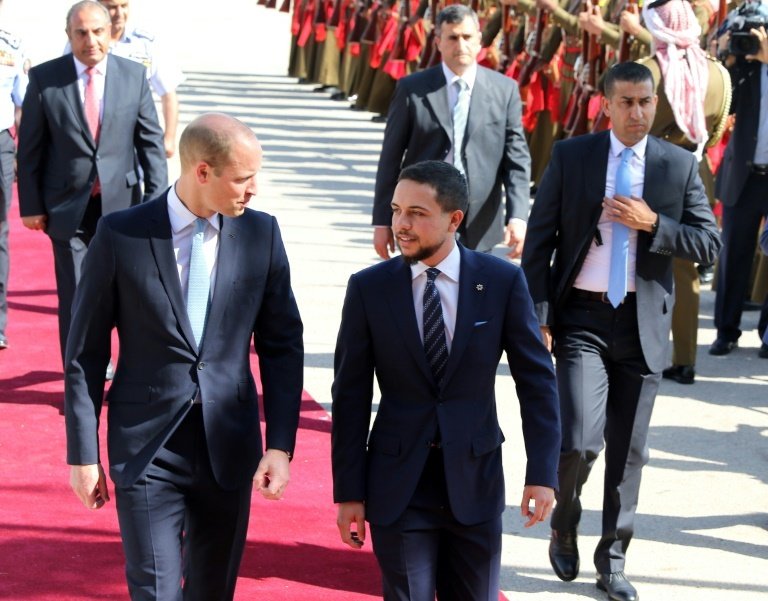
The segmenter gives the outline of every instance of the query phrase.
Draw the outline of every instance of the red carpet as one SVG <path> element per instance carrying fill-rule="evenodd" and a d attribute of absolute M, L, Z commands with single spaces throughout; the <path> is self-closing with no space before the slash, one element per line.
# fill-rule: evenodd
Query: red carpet
<path fill-rule="evenodd" d="M 63 415 L 63 384 L 58 344 L 55 285 L 50 244 L 46 235 L 23 228 L 15 205 L 11 212 L 11 276 L 9 286 L 9 325 L 6 333 L 11 346 L 0 355 L 0 600 L 70 601 L 89 599 L 127 599 L 121 546 L 113 499 L 105 508 L 92 512 L 85 509 L 68 486 Z M 380 577 L 370 547 L 356 552 L 341 544 L 336 530 L 330 471 L 330 420 L 325 410 L 305 392 L 291 481 L 284 499 L 273 503 L 254 495 L 247 543 L 236 594 L 237 600 L 306 601 L 370 600 L 380 598 Z M 105 433 L 102 429 L 102 448 L 106 456 Z"/>
<path fill-rule="evenodd" d="M 11 347 L 0 353 L 0 569 L 0 600 L 41 600 L 127 599 L 121 548 L 113 499 L 104 509 L 88 512 L 69 490 L 62 411 L 63 387 L 57 337 L 55 288 L 50 243 L 44 234 L 23 229 L 15 205 L 11 213 L 11 246 L 10 313 L 7 334 Z M 236 595 L 237 600 L 362 600 L 380 598 L 380 578 L 370 548 L 357 553 L 341 544 L 337 533 L 330 477 L 330 420 L 324 410 L 305 393 L 295 459 L 292 465 L 292 480 L 283 501 L 269 502 L 254 494 L 249 534 Z"/>

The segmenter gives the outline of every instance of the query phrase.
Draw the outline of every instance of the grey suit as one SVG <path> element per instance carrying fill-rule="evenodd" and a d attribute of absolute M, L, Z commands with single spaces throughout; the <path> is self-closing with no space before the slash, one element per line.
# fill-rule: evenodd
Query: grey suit
<path fill-rule="evenodd" d="M 609 132 L 578 137 L 556 144 L 531 212 L 522 262 L 540 323 L 551 327 L 554 339 L 563 433 L 557 502 L 551 523 L 554 530 L 565 532 L 575 530 L 581 515 L 580 491 L 604 443 L 606 448 L 606 473 L 604 485 L 603 532 L 594 558 L 599 573 L 623 571 L 626 548 L 632 536 L 642 467 L 647 461 L 647 432 L 661 371 L 665 367 L 674 298 L 672 264 L 673 256 L 704 263 L 714 261 L 720 246 L 717 228 L 699 176 L 696 161 L 691 153 L 649 135 L 646 151 L 643 199 L 660 217 L 656 236 L 638 231 L 635 290 L 617 309 L 600 300 L 586 298 L 572 287 L 591 245 L 602 243 L 596 235 L 604 195 L 610 139 Z"/>
<path fill-rule="evenodd" d="M 109 55 L 107 61 L 101 131 L 98 145 L 93 139 L 85 119 L 73 56 L 69 54 L 31 68 L 29 75 L 29 84 L 22 108 L 23 116 L 19 129 L 18 184 L 21 216 L 47 215 L 47 232 L 53 243 L 59 301 L 59 328 L 63 352 L 69 325 L 72 297 L 80 275 L 81 264 L 99 217 L 136 204 L 161 192 L 167 185 L 167 166 L 160 128 L 143 66 L 132 61 Z M 101 186 L 101 196 L 91 196 L 97 176 Z M 144 190 L 142 194 L 140 168 L 143 172 Z"/>
<path fill-rule="evenodd" d="M 469 209 L 460 230 L 462 244 L 472 249 L 487 251 L 502 240 L 502 218 L 527 220 L 529 208 L 530 157 L 521 123 L 521 103 L 517 85 L 514 80 L 480 66 L 472 92 L 467 125 L 462 151 L 469 188 Z M 451 110 L 448 104 L 447 83 L 440 65 L 399 80 L 388 114 L 376 179 L 372 225 L 391 226 L 391 201 L 401 168 L 425 160 L 444 160 L 450 151 L 453 137 Z M 502 204 L 502 183 L 506 202 Z"/>

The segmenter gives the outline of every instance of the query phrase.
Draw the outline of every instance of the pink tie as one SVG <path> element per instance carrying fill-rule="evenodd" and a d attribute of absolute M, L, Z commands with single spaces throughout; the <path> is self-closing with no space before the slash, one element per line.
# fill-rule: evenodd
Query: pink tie
<path fill-rule="evenodd" d="M 96 71 L 94 67 L 89 67 L 85 70 L 88 77 L 88 81 L 85 88 L 85 115 L 93 140 L 98 144 L 100 130 L 99 113 L 99 103 L 96 92 L 95 79 L 95 75 Z"/>

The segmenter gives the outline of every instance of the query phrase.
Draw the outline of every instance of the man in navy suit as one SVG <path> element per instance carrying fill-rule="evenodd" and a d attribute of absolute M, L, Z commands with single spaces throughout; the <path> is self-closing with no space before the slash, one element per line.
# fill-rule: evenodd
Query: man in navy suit
<path fill-rule="evenodd" d="M 580 565 L 576 534 L 581 515 L 580 493 L 604 444 L 606 449 L 601 539 L 594 554 L 598 586 L 614 601 L 635 601 L 638 593 L 624 574 L 625 557 L 632 535 L 643 465 L 648 461 L 647 433 L 661 374 L 668 361 L 668 344 L 674 300 L 672 257 L 708 264 L 715 260 L 721 242 L 698 171 L 697 161 L 690 152 L 648 135 L 654 119 L 657 100 L 651 71 L 643 65 L 626 61 L 607 71 L 602 108 L 610 118 L 613 129 L 593 135 L 581 136 L 556 144 L 538 191 L 530 218 L 523 264 L 546 345 L 554 344 L 563 431 L 557 500 L 551 521 L 550 561 L 558 577 L 567 582 L 577 577 Z"/>
<path fill-rule="evenodd" d="M 505 260 L 464 248 L 454 240 L 468 203 L 465 179 L 454 167 L 442 161 L 426 161 L 403 169 L 391 203 L 392 227 L 402 255 L 364 270 L 350 277 L 336 349 L 333 394 L 332 458 L 335 500 L 338 504 L 338 524 L 342 540 L 355 549 L 365 541 L 365 520 L 370 523 L 374 551 L 382 571 L 385 600 L 432 601 L 436 598 L 473 601 L 498 599 L 501 544 L 501 515 L 505 505 L 501 450 L 504 436 L 498 422 L 494 389 L 499 359 L 506 352 L 519 397 L 527 457 L 521 511 L 528 527 L 546 519 L 553 503 L 560 438 L 556 388 L 552 361 L 539 336 L 537 323 L 522 270 Z M 374 424 L 370 428 L 374 372 L 382 394 Z"/>
<path fill-rule="evenodd" d="M 143 66 L 132 61 L 108 54 L 111 24 L 108 11 L 99 2 L 84 1 L 73 4 L 67 15 L 67 33 L 73 52 L 30 69 L 19 132 L 18 167 L 19 203 L 23 224 L 30 229 L 45 231 L 52 243 L 57 286 L 60 345 L 63 358 L 70 322 L 72 299 L 81 274 L 83 260 L 100 217 L 157 196 L 167 185 L 167 167 L 163 139 Z M 142 193 L 139 168 L 143 171 L 144 186 Z"/>
<path fill-rule="evenodd" d="M 98 441 L 98 430 L 112 327 L 117 326 L 121 349 L 108 400 L 108 453 L 125 556 L 128 585 L 132 600 L 232 599 L 246 535 L 253 485 L 268 499 L 280 499 L 289 479 L 289 462 L 295 443 L 302 387 L 302 325 L 290 283 L 289 265 L 275 218 L 245 207 L 254 194 L 262 155 L 258 140 L 244 124 L 225 115 L 207 114 L 190 123 L 180 139 L 181 179 L 154 201 L 102 217 L 92 241 L 75 298 L 66 358 L 65 403 L 67 452 L 72 488 L 87 508 L 99 509 L 109 498 Z M 253 341 L 258 352 L 266 422 L 266 453 L 260 432 L 258 396 L 250 366 L 249 348 Z"/>

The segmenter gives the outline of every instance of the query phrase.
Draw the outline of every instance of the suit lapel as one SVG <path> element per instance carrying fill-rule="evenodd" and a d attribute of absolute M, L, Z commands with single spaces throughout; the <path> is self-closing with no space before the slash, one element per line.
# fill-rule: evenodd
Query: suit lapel
<path fill-rule="evenodd" d="M 114 60 L 108 54 L 107 74 L 105 78 L 105 83 L 103 101 L 103 109 L 101 121 L 100 135 L 100 139 L 107 139 L 110 134 L 110 126 L 112 122 L 112 112 L 118 103 L 117 101 L 112 102 L 112 98 L 120 99 L 119 87 L 123 77 L 118 61 Z M 90 130 L 87 128 L 89 133 L 90 138 Z"/>
<path fill-rule="evenodd" d="M 63 95 L 72 112 L 75 120 L 80 127 L 84 139 L 91 147 L 95 149 L 96 145 L 92 137 L 86 121 L 83 104 L 81 99 L 76 68 L 72 54 L 61 57 L 64 63 L 62 71 L 65 79 L 62 88 Z"/>
<path fill-rule="evenodd" d="M 219 244 L 216 263 L 216 279 L 211 304 L 205 326 L 206 331 L 216 331 L 221 323 L 228 301 L 231 296 L 233 283 L 236 279 L 235 275 L 239 260 L 240 250 L 242 246 L 240 239 L 240 227 L 234 218 L 220 217 L 221 227 L 219 237 Z"/>
<path fill-rule="evenodd" d="M 432 108 L 439 123 L 446 133 L 449 139 L 453 139 L 452 115 L 448 103 L 447 92 L 446 88 L 447 84 L 441 66 L 433 67 L 429 83 L 430 90 L 426 95 L 427 100 Z"/>
<path fill-rule="evenodd" d="M 472 334 L 478 316 L 483 305 L 482 300 L 489 284 L 475 258 L 460 245 L 461 258 L 459 290 L 456 321 L 451 349 L 443 380 L 443 389 L 447 384 L 454 373 L 460 366 L 462 357 Z"/>
<path fill-rule="evenodd" d="M 472 91 L 468 115 L 467 130 L 464 140 L 465 146 L 470 139 L 474 130 L 488 122 L 489 115 L 488 110 L 488 100 L 490 92 L 489 85 L 486 79 L 486 74 L 481 67 L 478 67 L 476 79 Z"/>
<path fill-rule="evenodd" d="M 178 274 L 177 266 L 173 248 L 173 242 L 167 204 L 167 194 L 157 202 L 157 209 L 153 217 L 148 224 L 150 243 L 155 261 L 157 265 L 160 279 L 169 299 L 174 313 L 184 336 L 192 349 L 198 350 L 189 320 Z"/>
<path fill-rule="evenodd" d="M 395 324 L 400 333 L 399 338 L 404 341 L 416 364 L 429 380 L 433 381 L 433 375 L 427 360 L 415 315 L 411 271 L 405 260 L 393 261 L 389 274 L 392 279 L 392 285 L 388 286 L 388 300 Z"/>
<path fill-rule="evenodd" d="M 610 151 L 610 135 L 608 130 L 595 135 L 593 139 L 592 151 L 586 153 L 582 158 L 584 165 L 582 172 L 585 176 L 585 198 L 591 210 L 596 210 L 597 215 L 594 219 L 594 225 L 596 226 L 602 206 L 603 199 L 605 195 L 608 155 Z M 590 230 L 590 236 L 594 233 Z"/>
<path fill-rule="evenodd" d="M 646 150 L 644 180 L 644 184 L 642 197 L 652 210 L 657 211 L 658 203 L 658 199 L 662 197 L 663 193 L 663 182 L 667 181 L 666 172 L 667 166 L 667 162 L 663 160 L 664 152 L 662 145 L 654 138 L 649 135 Z"/>

